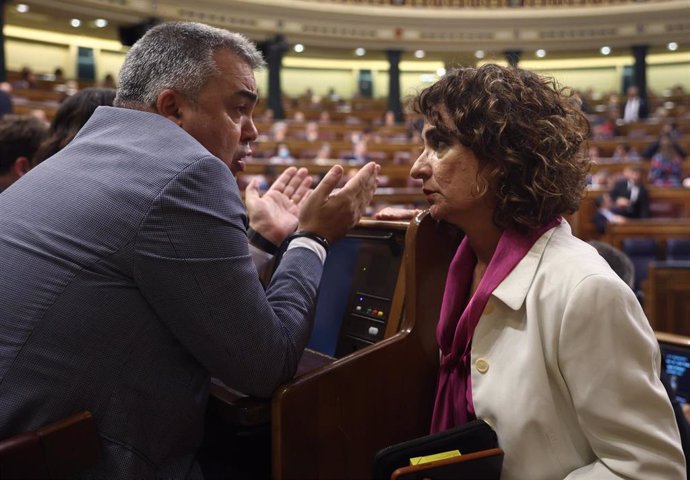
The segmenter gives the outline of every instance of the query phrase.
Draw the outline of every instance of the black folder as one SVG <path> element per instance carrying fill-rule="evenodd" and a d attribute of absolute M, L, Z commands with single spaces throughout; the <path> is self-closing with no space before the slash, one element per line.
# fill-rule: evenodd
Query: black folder
<path fill-rule="evenodd" d="M 417 478 L 446 479 L 499 480 L 501 472 L 503 453 L 499 448 L 496 434 L 490 426 L 482 420 L 478 419 L 448 430 L 418 438 L 387 447 L 376 454 L 373 469 L 373 478 L 379 480 L 390 480 L 395 472 L 398 480 L 412 480 Z M 431 455 L 459 449 L 461 456 L 420 465 L 410 466 L 410 458 Z M 484 452 L 477 455 L 469 455 L 477 452 Z"/>

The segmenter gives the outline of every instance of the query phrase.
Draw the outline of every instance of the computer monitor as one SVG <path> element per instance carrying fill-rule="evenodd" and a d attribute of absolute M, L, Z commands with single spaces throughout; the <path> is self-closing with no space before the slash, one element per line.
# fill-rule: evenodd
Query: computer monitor
<path fill-rule="evenodd" d="M 657 332 L 657 336 L 664 359 L 664 363 L 662 366 L 669 380 L 670 385 L 675 393 L 677 401 L 682 405 L 690 402 L 690 337 Z"/>

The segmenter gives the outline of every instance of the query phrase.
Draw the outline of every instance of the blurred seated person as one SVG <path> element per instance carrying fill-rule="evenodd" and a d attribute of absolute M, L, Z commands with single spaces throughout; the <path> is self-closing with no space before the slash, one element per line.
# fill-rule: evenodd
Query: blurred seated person
<path fill-rule="evenodd" d="M 645 159 L 651 160 L 654 155 L 661 149 L 662 138 L 666 136 L 670 138 L 672 147 L 679 156 L 683 158 L 687 157 L 687 153 L 679 143 L 677 138 L 680 138 L 680 131 L 674 130 L 671 124 L 665 124 L 662 128 L 657 139 L 653 142 L 643 151 L 642 156 Z"/>
<path fill-rule="evenodd" d="M 295 111 L 293 115 L 292 122 L 297 123 L 304 123 L 306 118 L 304 113 L 302 111 L 298 110 L 296 111 Z"/>
<path fill-rule="evenodd" d="M 32 89 L 37 87 L 37 79 L 35 73 L 27 65 L 21 69 L 20 74 L 20 79 L 13 83 L 13 87 L 17 89 Z"/>
<path fill-rule="evenodd" d="M 451 71 L 416 97 L 413 107 L 425 117 L 424 150 L 411 168 L 411 176 L 421 179 L 432 218 L 455 225 L 466 234 L 449 267 L 436 335 L 441 352 L 439 375 L 430 431 L 439 432 L 478 418 L 486 420 L 495 430 L 504 455 L 502 478 L 507 480 L 598 479 L 685 479 L 686 471 L 680 437 L 669 398 L 660 380 L 660 352 L 657 340 L 632 290 L 616 275 L 592 247 L 574 236 L 563 214 L 576 212 L 584 193 L 585 178 L 591 164 L 581 148 L 590 136 L 588 120 L 554 80 L 524 70 L 489 64 Z"/>
<path fill-rule="evenodd" d="M 41 143 L 47 134 L 47 127 L 45 123 L 31 116 L 21 116 L 7 115 L 0 120 L 0 193 L 22 177 L 34 166 L 33 158 Z"/>
<path fill-rule="evenodd" d="M 332 160 L 333 156 L 332 153 L 332 149 L 330 143 L 324 141 L 321 145 L 314 159 L 315 163 L 325 163 L 325 161 Z"/>
<path fill-rule="evenodd" d="M 285 164 L 294 163 L 295 159 L 291 153 L 288 146 L 284 143 L 280 143 L 274 156 L 270 158 L 270 162 L 276 164 Z"/>
<path fill-rule="evenodd" d="M 651 161 L 649 175 L 649 183 L 654 186 L 664 186 L 677 187 L 681 186 L 682 176 L 682 163 L 684 158 L 674 146 L 674 142 L 669 134 L 667 133 L 660 136 L 659 141 L 659 150 L 652 156 Z"/>
<path fill-rule="evenodd" d="M 616 114 L 609 113 L 599 122 L 594 124 L 592 129 L 593 133 L 593 139 L 598 140 L 606 140 L 614 138 L 617 134 Z"/>
<path fill-rule="evenodd" d="M 342 158 L 343 160 L 347 160 L 348 164 L 353 165 L 362 165 L 366 164 L 369 160 L 369 156 L 367 150 L 367 144 L 364 140 L 356 142 L 353 146 L 353 152 L 345 154 Z"/>
<path fill-rule="evenodd" d="M 319 123 L 323 124 L 327 124 L 331 122 L 330 112 L 326 110 L 322 110 L 319 115 Z"/>
<path fill-rule="evenodd" d="M 282 121 L 277 121 L 272 125 L 271 130 L 271 140 L 278 142 L 283 142 L 287 139 L 288 126 L 286 122 Z"/>
<path fill-rule="evenodd" d="M 608 193 L 595 197 L 594 203 L 597 208 L 592 220 L 595 226 L 597 233 L 604 234 L 609 223 L 620 224 L 627 222 L 627 218 L 612 211 L 613 203 Z"/>
<path fill-rule="evenodd" d="M 611 186 L 611 176 L 609 170 L 605 168 L 600 168 L 596 171 L 588 176 L 588 185 L 595 189 L 602 189 L 609 190 Z"/>
<path fill-rule="evenodd" d="M 65 81 L 66 80 L 63 69 L 59 67 L 58 67 L 54 70 L 53 77 L 53 81 L 57 83 L 61 83 Z"/>
<path fill-rule="evenodd" d="M 48 136 L 37 151 L 33 163 L 37 164 L 50 157 L 67 145 L 76 135 L 98 106 L 112 106 L 117 90 L 102 88 L 88 88 L 78 92 L 65 100 L 58 109 L 49 127 Z"/>
<path fill-rule="evenodd" d="M 109 73 L 107 74 L 106 74 L 101 83 L 101 87 L 103 88 L 110 89 L 114 89 L 117 87 L 115 79 L 113 75 L 114 74 Z"/>
<path fill-rule="evenodd" d="M 315 142 L 321 139 L 319 128 L 319 124 L 314 121 L 310 121 L 305 124 L 304 130 L 296 133 L 294 137 L 297 139 L 306 141 L 311 142 Z"/>
<path fill-rule="evenodd" d="M 640 96 L 639 87 L 632 85 L 627 88 L 627 97 L 621 108 L 621 115 L 620 117 L 624 123 L 633 123 L 638 121 L 647 117 L 648 111 L 646 100 Z"/>
<path fill-rule="evenodd" d="M 635 166 L 624 168 L 622 178 L 616 181 L 610 191 L 611 200 L 613 204 L 611 210 L 616 214 L 631 218 L 646 218 L 650 216 L 650 199 L 649 192 L 644 184 L 642 167 Z"/>
<path fill-rule="evenodd" d="M 636 151 L 634 147 L 627 143 L 621 143 L 616 146 L 611 157 L 613 161 L 620 162 L 636 162 L 641 160 L 640 154 Z"/>

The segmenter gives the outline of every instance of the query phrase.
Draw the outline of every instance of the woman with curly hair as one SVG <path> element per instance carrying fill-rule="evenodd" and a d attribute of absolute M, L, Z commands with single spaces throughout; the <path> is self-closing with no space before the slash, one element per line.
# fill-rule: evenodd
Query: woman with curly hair
<path fill-rule="evenodd" d="M 411 168 L 411 176 L 422 181 L 431 216 L 458 226 L 465 234 L 449 268 L 436 337 L 442 354 L 431 431 L 438 432 L 480 417 L 493 427 L 505 455 L 501 479 L 510 480 L 685 478 L 685 463 L 672 407 L 659 379 L 660 355 L 655 336 L 634 294 L 591 246 L 573 236 L 564 215 L 576 211 L 582 198 L 590 162 L 585 153 L 590 128 L 575 99 L 552 80 L 520 69 L 488 65 L 452 71 L 417 96 L 413 108 L 424 116 L 424 150 Z"/>

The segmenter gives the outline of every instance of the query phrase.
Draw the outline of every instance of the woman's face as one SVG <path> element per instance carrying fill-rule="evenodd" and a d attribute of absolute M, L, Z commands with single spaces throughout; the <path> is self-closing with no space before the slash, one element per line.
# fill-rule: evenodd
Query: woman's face
<path fill-rule="evenodd" d="M 444 220 L 462 227 L 476 218 L 491 219 L 491 209 L 488 205 L 486 194 L 482 195 L 484 185 L 482 179 L 478 177 L 479 165 L 477 158 L 471 150 L 463 145 L 454 137 L 433 125 L 426 123 L 422 131 L 424 150 L 415 162 L 411 170 L 412 177 L 423 181 L 423 191 L 430 205 L 430 213 L 435 220 Z"/>

